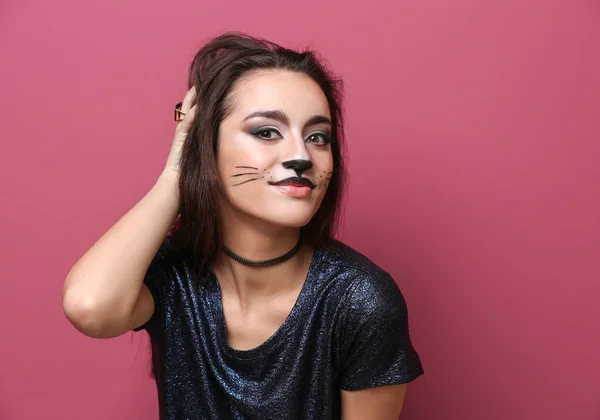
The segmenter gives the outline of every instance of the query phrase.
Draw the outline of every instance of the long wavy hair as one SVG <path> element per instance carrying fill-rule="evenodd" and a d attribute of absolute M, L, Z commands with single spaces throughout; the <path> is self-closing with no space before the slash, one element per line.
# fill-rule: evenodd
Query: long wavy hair
<path fill-rule="evenodd" d="M 345 174 L 342 150 L 344 143 L 342 101 L 342 82 L 329 71 L 314 51 L 296 51 L 282 47 L 272 42 L 243 34 L 229 32 L 212 39 L 199 50 L 190 67 L 188 88 L 195 87 L 197 92 L 195 117 L 182 150 L 180 173 L 180 214 L 172 232 L 177 248 L 190 257 L 198 269 L 214 262 L 222 245 L 222 222 L 220 218 L 219 199 L 225 192 L 218 174 L 217 162 L 219 130 L 221 122 L 228 116 L 234 106 L 233 89 L 236 82 L 247 73 L 258 70 L 284 70 L 306 74 L 319 85 L 327 99 L 332 119 L 332 136 L 335 140 L 331 145 L 334 167 L 328 189 L 318 210 L 308 224 L 300 229 L 303 242 L 322 247 L 329 243 L 336 231 L 339 218 Z"/>

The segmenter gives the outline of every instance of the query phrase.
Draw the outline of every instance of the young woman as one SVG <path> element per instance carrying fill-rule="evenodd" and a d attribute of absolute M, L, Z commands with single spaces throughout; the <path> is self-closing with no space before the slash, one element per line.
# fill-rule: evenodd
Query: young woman
<path fill-rule="evenodd" d="M 333 238 L 341 197 L 344 175 L 342 155 L 343 136 L 340 83 L 327 71 L 312 52 L 295 52 L 264 40 L 228 33 L 214 39 L 199 50 L 191 67 L 188 92 L 175 111 L 178 124 L 167 165 L 148 194 L 93 245 L 70 271 L 64 284 L 63 303 L 66 316 L 78 330 L 90 337 L 109 338 L 134 330 L 147 330 L 151 339 L 161 419 L 345 419 L 396 420 L 403 404 L 405 385 L 423 373 L 419 357 L 410 342 L 406 302 L 391 276 L 357 252 Z"/>

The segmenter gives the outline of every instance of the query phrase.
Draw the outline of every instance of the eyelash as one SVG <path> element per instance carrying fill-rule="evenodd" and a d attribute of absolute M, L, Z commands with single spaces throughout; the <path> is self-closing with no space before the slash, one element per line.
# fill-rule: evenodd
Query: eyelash
<path fill-rule="evenodd" d="M 260 134 L 269 133 L 274 133 L 280 137 L 282 137 L 278 130 L 271 128 L 262 128 L 262 127 L 251 131 L 250 134 L 259 139 L 267 141 L 272 141 L 276 138 L 265 138 Z M 319 146 L 324 146 L 330 144 L 332 140 L 331 136 L 325 133 L 321 132 L 315 132 L 311 133 L 305 141 L 309 141 L 308 138 L 315 136 L 320 136 L 322 140 L 322 143 L 314 142 L 310 142 Z"/>

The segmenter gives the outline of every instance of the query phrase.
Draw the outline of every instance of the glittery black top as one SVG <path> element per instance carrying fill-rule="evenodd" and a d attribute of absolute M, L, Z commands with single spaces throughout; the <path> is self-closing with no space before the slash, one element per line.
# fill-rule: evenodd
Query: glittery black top
<path fill-rule="evenodd" d="M 406 303 L 397 285 L 391 276 L 362 255 L 339 242 L 326 249 L 318 249 L 314 252 L 306 280 L 298 298 L 287 319 L 269 339 L 254 349 L 241 351 L 228 347 L 219 284 L 212 271 L 195 278 L 190 273 L 189 266 L 173 248 L 167 238 L 148 269 L 145 281 L 155 300 L 155 310 L 151 319 L 137 330 L 146 329 L 151 337 L 161 420 L 208 419 L 287 419 L 340 419 L 340 390 L 358 390 L 384 385 L 410 382 L 423 373 L 420 358 L 410 342 Z"/>

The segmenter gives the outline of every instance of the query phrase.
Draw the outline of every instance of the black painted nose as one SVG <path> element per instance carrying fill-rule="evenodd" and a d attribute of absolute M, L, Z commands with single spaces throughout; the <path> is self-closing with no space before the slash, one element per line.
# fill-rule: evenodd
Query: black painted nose
<path fill-rule="evenodd" d="M 287 169 L 293 169 L 296 173 L 299 178 L 303 172 L 313 167 L 313 162 L 309 160 L 299 159 L 291 160 L 283 162 L 282 165 Z"/>

